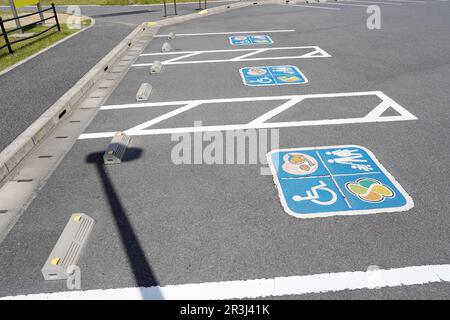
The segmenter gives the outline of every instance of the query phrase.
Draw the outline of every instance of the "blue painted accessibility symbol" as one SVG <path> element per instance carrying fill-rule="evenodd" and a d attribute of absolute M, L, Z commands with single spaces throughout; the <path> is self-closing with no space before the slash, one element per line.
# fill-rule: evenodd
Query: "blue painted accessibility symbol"
<path fill-rule="evenodd" d="M 330 209 L 331 207 L 333 211 L 345 211 L 349 210 L 348 206 L 344 199 L 340 194 L 339 190 L 336 186 L 331 177 L 321 177 L 319 178 L 289 179 L 282 179 L 281 186 L 283 194 L 283 206 L 288 208 L 288 213 L 301 217 L 315 214 L 323 212 L 324 208 Z"/>
<path fill-rule="evenodd" d="M 252 67 L 246 67 L 240 69 L 240 73 L 244 84 L 250 86 L 284 85 L 289 84 L 303 84 L 309 82 L 306 78 L 300 71 L 297 67 L 288 65 L 282 66 L 274 66 Z"/>
<path fill-rule="evenodd" d="M 267 35 L 248 35 L 246 36 L 233 36 L 229 37 L 230 43 L 233 45 L 249 45 L 268 44 L 272 44 L 274 43 L 271 37 Z"/>
<path fill-rule="evenodd" d="M 343 146 L 288 149 L 271 151 L 267 156 L 269 165 L 274 176 L 274 180 L 277 186 L 282 204 L 286 212 L 291 215 L 302 218 L 323 217 L 337 215 L 353 215 L 383 212 L 406 211 L 413 207 L 413 201 L 400 185 L 383 167 L 369 150 L 361 146 L 349 145 Z"/>

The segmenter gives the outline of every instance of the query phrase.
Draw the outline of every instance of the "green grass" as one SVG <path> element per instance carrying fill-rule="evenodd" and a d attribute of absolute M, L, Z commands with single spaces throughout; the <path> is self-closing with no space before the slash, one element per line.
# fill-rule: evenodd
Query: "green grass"
<path fill-rule="evenodd" d="M 44 49 L 66 37 L 79 31 L 75 29 L 69 29 L 65 24 L 61 24 L 61 33 L 55 28 L 35 38 L 23 41 L 13 45 L 12 46 L 14 53 L 9 55 L 7 47 L 0 50 L 0 71 L 5 69 Z M 37 26 L 25 31 L 37 33 L 49 27 L 43 26 Z M 0 39 L 0 47 L 6 44 L 2 36 Z M 90 24 L 90 20 L 82 22 L 85 27 Z M 10 37 L 10 41 L 20 39 L 16 37 Z"/>
<path fill-rule="evenodd" d="M 41 3 L 44 4 L 49 4 L 53 3 L 56 5 L 69 5 L 73 4 L 84 5 L 88 4 L 95 5 L 118 5 L 141 4 L 154 4 L 163 3 L 163 0 L 42 0 Z M 9 5 L 9 0 L 0 0 L 0 5 Z M 177 2 L 187 2 L 194 1 L 196 0 L 177 0 Z M 173 0 L 167 0 L 169 3 Z"/>

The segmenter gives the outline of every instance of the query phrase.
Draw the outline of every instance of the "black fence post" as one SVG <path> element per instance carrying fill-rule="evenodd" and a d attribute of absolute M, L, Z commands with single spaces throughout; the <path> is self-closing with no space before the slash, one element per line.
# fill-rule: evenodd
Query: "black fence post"
<path fill-rule="evenodd" d="M 176 16 L 177 14 L 177 5 L 176 0 L 174 0 L 174 12 Z"/>
<path fill-rule="evenodd" d="M 8 38 L 6 30 L 1 17 L 0 18 L 0 24 L 1 30 L 5 40 L 6 44 L 7 47 L 10 54 L 13 54 L 13 51 L 10 43 Z"/>
<path fill-rule="evenodd" d="M 166 0 L 164 0 L 164 17 L 167 17 L 167 7 Z"/>
<path fill-rule="evenodd" d="M 58 31 L 61 32 L 61 30 L 59 22 L 56 11 L 55 6 L 53 3 L 51 4 L 53 11 L 56 22 Z"/>
<path fill-rule="evenodd" d="M 204 8 L 207 9 L 207 0 L 204 0 Z"/>

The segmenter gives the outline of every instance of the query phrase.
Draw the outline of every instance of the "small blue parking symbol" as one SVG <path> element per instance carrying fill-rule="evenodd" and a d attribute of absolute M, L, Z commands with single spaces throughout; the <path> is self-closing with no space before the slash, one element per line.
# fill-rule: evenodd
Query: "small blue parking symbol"
<path fill-rule="evenodd" d="M 279 194 L 283 207 L 288 214 L 301 218 L 324 217 L 338 215 L 351 215 L 406 211 L 413 207 L 413 201 L 401 186 L 386 170 L 370 151 L 364 147 L 352 145 L 344 146 L 320 147 L 274 150 L 268 153 L 267 157 Z"/>
<path fill-rule="evenodd" d="M 240 73 L 244 84 L 248 86 L 267 86 L 276 85 L 299 84 L 303 84 L 309 82 L 306 78 L 300 71 L 297 67 L 288 65 L 283 66 L 274 66 L 252 67 L 246 67 L 240 69 Z"/>
<path fill-rule="evenodd" d="M 247 36 L 233 36 L 229 37 L 230 43 L 232 45 L 249 45 L 268 44 L 272 44 L 273 42 L 272 38 L 270 36 L 266 35 L 251 35 Z"/>

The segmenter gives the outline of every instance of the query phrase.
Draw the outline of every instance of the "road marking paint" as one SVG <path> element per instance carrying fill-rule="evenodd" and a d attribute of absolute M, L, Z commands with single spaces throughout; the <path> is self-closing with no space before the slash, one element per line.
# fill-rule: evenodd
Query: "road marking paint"
<path fill-rule="evenodd" d="M 374 95 L 379 97 L 383 100 L 389 97 L 380 91 L 363 91 L 361 92 L 330 93 L 320 94 L 287 95 L 279 96 L 263 96 L 253 97 L 231 98 L 208 99 L 192 100 L 186 100 L 163 102 L 136 103 L 130 104 L 110 105 L 102 106 L 100 110 L 110 110 L 134 108 L 165 106 L 172 106 L 189 104 L 194 102 L 207 103 L 216 103 L 239 102 L 262 101 L 287 100 L 298 98 L 308 99 L 311 98 L 323 98 L 346 97 L 357 97 L 361 96 Z M 398 104 L 395 108 L 399 107 Z"/>
<path fill-rule="evenodd" d="M 229 43 L 234 46 L 239 46 L 246 45 L 244 46 L 253 45 L 264 45 L 273 44 L 274 42 L 272 38 L 270 36 L 266 35 L 240 35 L 238 36 L 230 36 L 229 39 Z"/>
<path fill-rule="evenodd" d="M 308 83 L 308 80 L 303 74 L 296 66 L 288 65 L 284 65 L 280 66 L 268 66 L 246 67 L 240 69 L 239 71 L 244 85 L 251 86 L 265 86 L 284 85 L 303 84 Z"/>
<path fill-rule="evenodd" d="M 231 61 L 238 61 L 242 59 L 247 58 L 250 56 L 251 56 L 262 53 L 268 50 L 264 49 L 260 49 L 252 52 L 241 55 L 237 57 L 232 58 Z"/>
<path fill-rule="evenodd" d="M 420 285 L 435 283 L 450 282 L 450 263 L 440 265 L 426 265 L 387 269 L 380 269 L 364 271 L 357 271 L 326 273 L 310 275 L 280 277 L 261 279 L 234 281 L 211 282 L 164 286 L 106 289 L 45 293 L 4 297 L 0 300 L 97 300 L 101 299 L 110 300 L 207 300 L 256 298 L 292 295 L 299 295 L 362 289 L 369 290 L 381 288 Z"/>
<path fill-rule="evenodd" d="M 163 63 L 168 64 L 170 64 L 176 61 L 186 58 L 194 56 L 201 54 L 201 52 L 193 52 L 191 53 L 174 58 L 167 60 L 163 61 Z"/>
<path fill-rule="evenodd" d="M 298 47 L 284 47 L 266 48 L 262 49 L 258 48 L 232 49 L 210 50 L 187 51 L 155 53 L 146 53 L 139 55 L 143 57 L 171 55 L 181 55 L 181 56 L 167 60 L 160 61 L 164 65 L 190 64 L 209 63 L 231 62 L 244 61 L 254 61 L 269 60 L 290 59 L 313 58 L 320 58 L 331 57 L 331 55 L 321 48 L 317 46 L 300 46 Z M 222 59 L 206 60 L 184 61 L 180 61 L 180 60 L 207 53 L 227 53 L 229 52 L 248 52 L 232 58 Z M 252 56 L 266 52 L 289 50 L 302 50 L 307 49 L 311 51 L 299 55 L 299 54 L 291 56 L 259 57 L 254 58 Z M 152 63 L 138 63 L 131 66 L 136 67 L 147 67 L 152 65 Z"/>
<path fill-rule="evenodd" d="M 268 33 L 277 33 L 294 32 L 297 30 L 293 29 L 283 29 L 281 30 L 265 30 L 243 31 L 221 32 L 199 33 L 177 33 L 176 35 L 177 37 L 196 36 L 201 36 L 220 35 L 224 35 L 243 34 L 247 34 Z M 161 38 L 161 37 L 165 38 L 169 35 L 168 34 L 165 34 L 161 35 L 156 35 L 153 37 L 157 38 Z"/>
<path fill-rule="evenodd" d="M 144 129 L 150 126 L 158 123 L 174 116 L 191 109 L 196 107 L 202 103 L 196 102 L 192 102 L 194 103 L 191 103 L 176 109 L 168 113 L 164 114 L 149 121 L 145 122 L 126 131 L 125 133 L 130 134 L 131 134 L 135 131 L 139 131 Z"/>
<path fill-rule="evenodd" d="M 322 6 L 305 5 L 301 5 L 293 4 L 289 6 L 303 7 L 306 8 L 318 9 L 335 10 L 342 10 L 339 8 L 334 8 Z"/>
<path fill-rule="evenodd" d="M 140 54 L 140 56 L 149 56 L 170 55 L 184 54 L 199 53 L 207 53 L 240 52 L 246 52 L 244 51 L 250 52 L 262 50 L 268 51 L 275 50 L 283 50 L 304 49 L 308 49 L 323 50 L 317 46 L 292 46 L 290 47 L 285 47 L 259 48 L 248 48 L 230 49 L 208 50 L 181 51 L 175 52 L 174 51 L 170 52 L 166 52 L 146 53 Z"/>
<path fill-rule="evenodd" d="M 126 131 L 130 135 L 138 136 L 166 134 L 189 132 L 223 131 L 230 130 L 242 130 L 264 128 L 274 128 L 331 125 L 359 123 L 382 122 L 417 120 L 415 116 L 395 102 L 381 91 L 369 91 L 365 92 L 334 93 L 320 94 L 313 94 L 282 96 L 272 96 L 199 100 L 145 103 L 103 106 L 100 110 L 115 110 L 139 108 L 146 108 L 166 106 L 181 106 L 174 110 Z M 284 100 L 282 104 L 276 107 L 272 110 L 263 114 L 246 124 L 238 124 L 172 128 L 150 129 L 145 129 L 153 124 L 170 118 L 183 112 L 205 104 L 235 103 L 242 102 L 273 101 Z M 366 116 L 354 118 L 326 119 L 322 120 L 310 120 L 279 122 L 265 122 L 275 116 L 306 99 L 328 98 L 339 97 L 357 97 L 359 96 L 376 96 L 383 101 L 373 108 Z M 115 131 L 109 132 L 87 133 L 80 135 L 79 140 L 103 138 L 114 137 Z M 382 114 L 388 107 L 392 108 L 400 115 L 388 116 L 382 116 Z"/>
<path fill-rule="evenodd" d="M 296 218 L 321 218 L 340 215 L 356 215 L 407 211 L 414 207 L 413 200 L 392 175 L 388 172 L 371 151 L 364 147 L 356 145 L 340 145 L 303 148 L 296 148 L 273 150 L 267 154 L 267 160 L 277 188 L 280 201 L 285 212 Z M 306 182 L 303 177 L 310 177 Z"/>
<path fill-rule="evenodd" d="M 294 98 L 273 109 L 248 123 L 250 124 L 248 125 L 256 125 L 261 124 L 272 118 L 277 115 L 287 110 L 297 104 L 305 98 L 302 97 L 297 97 L 299 98 Z"/>

